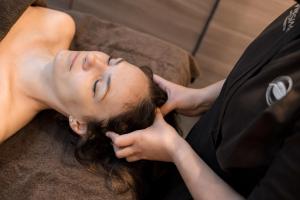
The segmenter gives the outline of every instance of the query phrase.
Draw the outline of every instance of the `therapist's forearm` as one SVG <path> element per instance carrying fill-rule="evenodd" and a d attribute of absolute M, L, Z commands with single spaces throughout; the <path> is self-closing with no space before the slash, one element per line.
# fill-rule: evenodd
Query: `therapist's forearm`
<path fill-rule="evenodd" d="M 184 139 L 177 140 L 177 149 L 173 151 L 172 156 L 173 161 L 177 167 L 183 179 L 192 195 L 195 200 L 220 200 L 218 199 L 227 200 L 231 200 L 244 199 L 237 193 L 219 177 L 209 168 L 206 164 L 194 151 Z"/>
<path fill-rule="evenodd" d="M 219 95 L 223 86 L 223 85 L 225 81 L 225 79 L 220 81 L 219 81 L 206 87 L 201 89 L 203 91 L 204 95 L 203 94 L 205 101 L 206 102 L 208 103 L 206 104 L 212 104 L 216 99 Z"/>

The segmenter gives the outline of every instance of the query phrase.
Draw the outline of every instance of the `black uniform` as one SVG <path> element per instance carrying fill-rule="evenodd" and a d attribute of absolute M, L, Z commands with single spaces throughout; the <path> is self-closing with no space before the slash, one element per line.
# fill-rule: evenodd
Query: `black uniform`
<path fill-rule="evenodd" d="M 300 65 L 300 5 L 296 4 L 286 11 L 262 32 L 258 37 L 246 50 L 228 77 L 222 89 L 221 93 L 212 107 L 196 124 L 188 135 L 187 140 L 203 160 L 209 164 L 212 169 L 238 192 L 248 199 L 269 199 L 273 200 L 294 199 L 300 199 Z M 170 188 L 165 188 L 167 193 L 164 199 L 191 199 L 190 195 L 176 170 L 170 179 Z"/>

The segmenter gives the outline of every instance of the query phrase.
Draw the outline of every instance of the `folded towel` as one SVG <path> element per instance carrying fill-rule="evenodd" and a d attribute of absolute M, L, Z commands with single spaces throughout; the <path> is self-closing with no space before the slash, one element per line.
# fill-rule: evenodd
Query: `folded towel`
<path fill-rule="evenodd" d="M 13 0 L 0 0 L 0 40 L 2 40 L 9 31 L 14 24 L 23 13 L 26 9 L 27 7 L 31 5 L 35 6 L 46 6 L 46 4 L 44 0 L 17 0 L 19 1 Z"/>

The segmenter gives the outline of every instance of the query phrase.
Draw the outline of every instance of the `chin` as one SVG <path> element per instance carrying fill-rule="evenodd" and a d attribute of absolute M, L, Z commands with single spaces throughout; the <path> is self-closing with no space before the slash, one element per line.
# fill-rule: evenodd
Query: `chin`
<path fill-rule="evenodd" d="M 55 56 L 54 59 L 54 63 L 55 63 L 59 62 L 62 58 L 64 53 L 64 50 L 60 50 L 62 51 L 58 51 Z"/>
<path fill-rule="evenodd" d="M 68 61 L 69 54 L 70 54 L 68 50 L 62 50 L 58 52 L 55 56 L 53 64 L 55 68 L 58 67 L 62 67 L 67 65 Z"/>
<path fill-rule="evenodd" d="M 63 73 L 64 75 L 64 71 L 68 71 L 65 69 L 64 70 L 64 66 L 66 66 L 66 54 L 67 56 L 66 52 L 62 51 L 59 51 L 55 56 L 53 60 L 52 69 L 53 70 L 51 70 L 54 76 L 55 76 L 59 75 Z"/>

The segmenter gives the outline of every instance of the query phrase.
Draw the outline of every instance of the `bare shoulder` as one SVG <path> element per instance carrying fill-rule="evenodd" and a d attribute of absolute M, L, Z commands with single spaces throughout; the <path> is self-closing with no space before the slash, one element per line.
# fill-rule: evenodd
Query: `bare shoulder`
<path fill-rule="evenodd" d="M 16 133 L 33 119 L 33 118 L 37 113 L 38 112 L 34 109 L 34 105 L 28 100 L 22 100 L 26 98 L 11 98 L 9 97 L 5 99 L 2 99 L 0 103 L 0 107 L 2 108 L 2 112 L 0 114 L 0 144 L 12 136 Z M 11 96 L 13 95 L 9 95 L 7 96 Z"/>
<path fill-rule="evenodd" d="M 10 105 L 7 98 L 0 98 L 0 105 L 2 112 L 0 114 L 0 119 L 1 117 L 0 124 L 0 144 L 9 137 L 10 137 L 11 133 L 10 135 L 8 129 L 9 123 L 8 125 L 8 120 L 10 117 Z M 0 96 L 5 96 L 4 94 Z"/>
<path fill-rule="evenodd" d="M 45 13 L 46 20 L 49 24 L 53 26 L 57 26 L 57 28 L 56 30 L 62 31 L 66 31 L 72 34 L 75 30 L 75 23 L 72 17 L 68 14 L 64 12 L 52 9 L 40 7 L 35 8 L 42 10 L 40 11 Z"/>
<path fill-rule="evenodd" d="M 38 23 L 40 28 L 50 37 L 52 37 L 56 39 L 63 38 L 68 38 L 72 39 L 75 33 L 75 23 L 72 17 L 68 14 L 64 12 L 52 9 L 41 7 L 29 7 L 29 10 L 31 19 L 36 20 Z"/>

